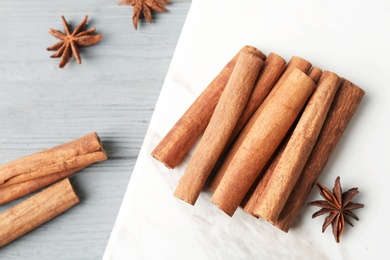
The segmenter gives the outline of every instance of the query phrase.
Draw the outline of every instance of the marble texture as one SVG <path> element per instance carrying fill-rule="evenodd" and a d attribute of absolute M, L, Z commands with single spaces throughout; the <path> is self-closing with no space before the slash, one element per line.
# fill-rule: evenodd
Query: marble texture
<path fill-rule="evenodd" d="M 263 1 L 247 0 L 239 3 L 232 0 L 220 1 L 195 0 L 192 4 L 166 77 L 151 121 L 103 258 L 107 260 L 128 259 L 382 259 L 390 253 L 383 240 L 390 231 L 386 216 L 387 196 L 387 184 L 390 180 L 388 159 L 390 142 L 389 132 L 390 94 L 387 79 L 390 55 L 388 47 L 390 37 L 388 28 L 390 5 L 385 1 L 335 1 L 314 1 L 310 0 L 290 1 Z M 193 152 L 189 153 L 176 169 L 168 169 L 149 155 L 161 139 L 224 65 L 245 44 L 253 45 L 265 53 L 276 52 L 287 60 L 293 55 L 301 56 L 325 70 L 330 70 L 362 87 L 366 92 L 364 99 L 320 178 L 324 185 L 331 187 L 336 176 L 340 176 L 343 189 L 359 186 L 360 193 L 354 200 L 365 204 L 365 208 L 355 211 L 361 221 L 353 221 L 354 228 L 347 226 L 339 244 L 335 243 L 330 228 L 323 234 L 321 228 L 324 218 L 310 219 L 316 208 L 304 207 L 289 233 L 284 233 L 263 220 L 253 218 L 240 209 L 230 218 L 210 202 L 211 193 L 204 189 L 194 207 L 175 198 L 173 193 Z M 313 191 L 307 200 L 320 199 L 319 195 Z"/>

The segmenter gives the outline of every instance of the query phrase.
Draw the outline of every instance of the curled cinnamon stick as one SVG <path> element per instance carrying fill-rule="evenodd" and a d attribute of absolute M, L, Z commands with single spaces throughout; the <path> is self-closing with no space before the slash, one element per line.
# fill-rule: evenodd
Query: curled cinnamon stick
<path fill-rule="evenodd" d="M 316 143 L 313 149 L 297 183 L 294 187 L 282 211 L 277 220 L 273 224 L 283 231 L 288 232 L 297 216 L 302 206 L 329 159 L 352 117 L 355 113 L 365 93 L 362 89 L 345 79 L 341 79 L 341 84 L 336 94 Z"/>
<path fill-rule="evenodd" d="M 39 226 L 67 210 L 79 202 L 79 198 L 74 191 L 69 179 L 64 179 L 15 206 L 0 214 L 0 247 L 4 246 Z"/>
<path fill-rule="evenodd" d="M 224 174 L 211 199 L 211 201 L 227 214 L 232 216 L 237 208 L 263 168 L 282 140 L 293 123 L 309 97 L 315 88 L 315 83 L 304 73 L 298 69 L 294 69 L 268 101 L 260 114 L 255 119 L 249 130 L 246 134 L 242 142 L 234 144 L 232 149 L 235 153 L 228 165 Z"/>
<path fill-rule="evenodd" d="M 260 197 L 254 210 L 254 214 L 259 216 L 271 222 L 276 221 L 300 175 L 305 164 L 314 146 L 323 124 L 340 82 L 340 78 L 333 72 L 325 71 L 319 82 L 317 87 L 305 108 L 281 156 Z"/>
<path fill-rule="evenodd" d="M 0 177 L 3 182 L 0 186 L 0 205 L 24 196 L 36 191 L 64 178 L 68 177 L 72 174 L 94 163 L 107 159 L 107 155 L 104 149 L 101 141 L 97 134 L 94 132 L 87 135 L 62 145 L 37 153 L 19 159 L 6 164 L 0 167 Z"/>
<path fill-rule="evenodd" d="M 254 184 L 246 195 L 244 199 L 241 204 L 241 207 L 248 213 L 252 215 L 257 218 L 259 216 L 254 214 L 254 211 L 265 188 L 277 164 L 285 149 L 295 127 L 297 123 L 294 123 L 290 130 L 286 135 L 282 142 L 275 153 L 271 158 L 267 165 L 263 170 Z M 313 81 L 317 84 L 319 80 L 323 73 L 323 71 L 318 67 L 312 67 L 308 75 Z"/>
<path fill-rule="evenodd" d="M 255 112 L 252 112 L 252 118 L 248 120 L 246 125 L 242 128 L 242 132 L 238 135 L 240 136 L 233 142 L 239 143 L 243 140 L 248 131 L 253 124 L 255 120 L 261 113 L 263 109 L 271 98 L 275 92 L 277 92 L 280 87 L 286 79 L 292 72 L 294 69 L 298 69 L 306 74 L 310 69 L 312 64 L 306 60 L 302 58 L 297 56 L 293 56 L 290 60 L 286 67 L 284 71 L 275 84 L 268 95 Z M 223 159 L 224 161 L 221 166 L 217 169 L 215 174 L 212 179 L 209 185 L 209 190 L 215 191 L 221 180 L 226 170 L 226 166 L 229 165 L 230 161 L 235 153 L 235 147 L 239 147 L 239 144 L 233 146 L 225 158 Z"/>
<path fill-rule="evenodd" d="M 216 77 L 193 103 L 154 149 L 151 154 L 154 158 L 163 163 L 169 168 L 173 168 L 177 166 L 206 128 L 209 122 L 220 97 L 227 84 L 231 74 L 236 64 L 239 54 L 245 51 L 251 52 L 264 60 L 266 57 L 262 52 L 251 46 L 244 46 L 226 65 Z"/>
<path fill-rule="evenodd" d="M 0 187 L 4 187 L 9 185 L 23 182 L 52 174 L 79 168 L 81 166 L 86 166 L 99 161 L 106 160 L 107 156 L 104 150 L 100 139 L 97 134 L 94 132 L 92 133 L 65 144 L 40 152 L 12 161 L 0 167 Z"/>
<path fill-rule="evenodd" d="M 263 62 L 259 55 L 255 55 L 247 51 L 243 51 L 239 55 L 238 59 L 227 85 L 220 98 L 208 125 L 192 157 L 184 174 L 180 180 L 177 188 L 174 194 L 176 197 L 193 205 L 196 201 L 208 177 L 225 147 L 238 120 L 243 110 L 246 105 Z"/>

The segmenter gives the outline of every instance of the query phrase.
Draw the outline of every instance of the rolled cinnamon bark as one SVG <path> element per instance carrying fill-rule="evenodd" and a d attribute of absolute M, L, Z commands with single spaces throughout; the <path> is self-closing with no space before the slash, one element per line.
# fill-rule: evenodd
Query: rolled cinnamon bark
<path fill-rule="evenodd" d="M 256 79 L 263 62 L 260 56 L 243 50 L 239 55 L 237 62 L 230 78 L 220 98 L 208 125 L 190 161 L 184 174 L 180 180 L 177 188 L 174 194 L 176 197 L 193 205 L 196 201 L 207 179 L 226 145 L 231 134 L 246 104 L 251 93 Z"/>
<path fill-rule="evenodd" d="M 154 158 L 163 163 L 169 168 L 173 168 L 177 166 L 206 128 L 214 111 L 222 92 L 225 88 L 232 72 L 236 64 L 239 54 L 245 51 L 250 52 L 258 56 L 263 60 L 267 57 L 259 50 L 251 46 L 244 46 L 226 65 L 222 70 L 193 103 L 154 149 L 151 154 Z"/>
<path fill-rule="evenodd" d="M 319 81 L 323 73 L 322 69 L 321 69 L 318 67 L 312 67 L 309 73 L 308 74 L 309 77 L 317 84 Z"/>
<path fill-rule="evenodd" d="M 273 224 L 283 231 L 288 232 L 291 227 L 307 197 L 332 154 L 336 146 L 349 123 L 352 117 L 355 113 L 365 93 L 363 90 L 349 81 L 343 78 L 340 86 L 336 94 L 316 143 L 303 170 L 286 203 L 282 211 L 277 220 Z"/>
<path fill-rule="evenodd" d="M 253 212 L 257 215 L 271 222 L 276 221 L 300 175 L 305 164 L 314 146 L 336 92 L 340 84 L 340 79 L 338 75 L 329 71 L 325 71 L 320 80 L 316 89 L 310 98 L 308 103 L 305 108 L 280 158 L 261 195 Z"/>
<path fill-rule="evenodd" d="M 241 143 L 235 143 L 232 148 L 235 152 L 233 157 L 229 163 L 224 174 L 211 199 L 211 201 L 227 214 L 232 216 L 269 159 L 276 149 L 297 117 L 309 97 L 315 88 L 315 83 L 304 73 L 298 69 L 294 69 L 268 101 L 260 114 L 254 120 L 254 122 Z M 240 146 L 235 148 L 236 144 Z"/>
<path fill-rule="evenodd" d="M 70 171 L 75 170 L 83 166 L 85 167 L 93 163 L 107 159 L 107 155 L 97 134 L 94 132 L 65 144 L 40 152 L 12 161 L 0 167 L 0 188 L 27 181 L 37 178 L 65 171 Z"/>
<path fill-rule="evenodd" d="M 275 153 L 271 158 L 267 165 L 263 170 L 254 184 L 246 195 L 244 199 L 241 204 L 241 207 L 248 213 L 252 215 L 257 218 L 259 217 L 254 214 L 254 210 L 266 185 L 274 170 L 279 160 L 285 149 L 295 127 L 297 122 L 293 124 L 290 130 L 286 135 L 281 144 L 277 149 Z M 318 67 L 312 67 L 308 75 L 313 81 L 317 84 L 319 80 L 323 73 L 323 71 Z"/>
<path fill-rule="evenodd" d="M 290 60 L 286 67 L 284 71 L 275 84 L 268 95 L 258 108 L 253 114 L 252 112 L 252 118 L 248 119 L 246 125 L 242 129 L 242 131 L 234 142 L 239 144 L 243 140 L 248 131 L 254 123 L 254 119 L 258 117 L 261 113 L 263 109 L 271 98 L 275 92 L 277 92 L 281 85 L 292 72 L 294 69 L 298 69 L 305 73 L 309 71 L 311 67 L 311 63 L 304 59 L 297 56 L 293 56 Z M 226 170 L 226 166 L 229 165 L 230 161 L 235 153 L 235 147 L 239 147 L 239 145 L 233 145 L 228 153 L 223 160 L 223 162 L 214 175 L 208 186 L 210 190 L 215 191 L 221 180 Z"/>
<path fill-rule="evenodd" d="M 24 201 L 19 204 L 0 214 L 0 247 L 4 246 L 39 226 L 67 210 L 79 202 L 79 198 L 74 191 L 69 179 L 64 179 L 48 188 Z"/>
<path fill-rule="evenodd" d="M 70 169 L 70 170 L 60 172 L 37 178 L 19 183 L 14 184 L 3 187 L 0 186 L 0 205 L 2 205 L 22 197 L 41 189 L 46 187 L 58 181 L 68 177 L 73 174 L 88 166 L 82 166 L 82 167 Z"/>

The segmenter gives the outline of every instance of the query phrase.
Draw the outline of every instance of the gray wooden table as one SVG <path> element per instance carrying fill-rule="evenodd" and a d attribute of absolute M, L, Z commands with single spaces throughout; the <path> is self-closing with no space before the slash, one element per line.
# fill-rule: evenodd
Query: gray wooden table
<path fill-rule="evenodd" d="M 119 0 L 46 1 L 0 0 L 0 164 L 67 142 L 94 131 L 100 135 L 110 159 L 90 166 L 70 178 L 82 202 L 70 210 L 6 246 L 0 249 L 0 259 L 101 259 L 110 235 L 148 125 L 190 5 L 190 0 L 174 1 L 168 6 L 169 12 L 154 14 L 152 26 L 142 20 L 136 32 L 132 26 L 132 7 L 118 5 Z M 98 44 L 81 50 L 82 65 L 77 64 L 74 59 L 63 69 L 58 68 L 59 59 L 49 59 L 50 53 L 45 48 L 57 41 L 48 32 L 49 27 L 63 31 L 60 18 L 62 14 L 74 28 L 87 14 L 89 18 L 88 28 L 96 27 L 98 33 L 103 33 L 103 38 Z M 24 200 L 24 198 L 0 207 L 2 212 Z"/>

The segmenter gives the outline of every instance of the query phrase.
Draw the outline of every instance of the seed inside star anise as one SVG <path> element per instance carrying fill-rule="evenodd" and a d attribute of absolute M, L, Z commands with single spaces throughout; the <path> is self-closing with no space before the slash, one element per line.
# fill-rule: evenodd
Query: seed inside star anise
<path fill-rule="evenodd" d="M 359 193 L 358 188 L 352 188 L 347 191 L 343 193 L 340 182 L 340 177 L 336 177 L 335 184 L 333 189 L 333 193 L 328 189 L 322 185 L 318 183 L 316 184 L 321 196 L 326 200 L 319 200 L 311 202 L 306 205 L 311 206 L 317 206 L 322 208 L 311 216 L 313 218 L 329 213 L 329 214 L 325 219 L 322 229 L 323 233 L 327 227 L 332 223 L 332 228 L 333 234 L 337 243 L 339 243 L 342 232 L 343 233 L 345 222 L 352 226 L 354 226 L 349 218 L 350 217 L 356 220 L 359 220 L 357 216 L 351 211 L 357 209 L 364 207 L 363 204 L 351 202 L 354 196 Z"/>

